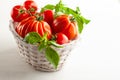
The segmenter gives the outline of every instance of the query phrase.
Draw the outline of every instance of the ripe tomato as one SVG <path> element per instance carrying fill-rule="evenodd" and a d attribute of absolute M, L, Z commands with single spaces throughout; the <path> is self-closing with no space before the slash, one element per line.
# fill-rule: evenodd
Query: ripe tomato
<path fill-rule="evenodd" d="M 57 33 L 56 36 L 56 42 L 61 45 L 62 44 L 68 43 L 69 41 L 66 35 L 62 33 Z"/>
<path fill-rule="evenodd" d="M 51 26 L 54 18 L 54 14 L 52 10 L 45 10 L 42 14 L 41 12 L 41 16 L 43 16 L 43 19 Z"/>
<path fill-rule="evenodd" d="M 42 20 L 40 21 L 39 22 L 35 16 L 31 16 L 21 21 L 16 27 L 16 31 L 20 36 L 24 38 L 27 33 L 32 32 L 36 32 L 40 34 L 40 36 L 43 36 L 47 31 L 47 35 L 48 39 L 50 39 L 52 34 L 51 29 L 48 23 Z"/>
<path fill-rule="evenodd" d="M 15 22 L 19 22 L 26 18 L 30 16 L 26 11 L 24 7 L 20 5 L 15 5 L 17 6 L 14 6 L 11 12 L 11 16 L 12 18 Z"/>
<path fill-rule="evenodd" d="M 65 15 L 61 15 L 57 17 L 53 22 L 52 28 L 53 28 L 54 33 L 58 33 L 61 32 L 65 34 L 68 38 L 70 40 L 72 40 L 76 38 L 78 34 L 78 29 L 75 21 L 73 21 L 71 16 Z"/>
<path fill-rule="evenodd" d="M 26 10 L 30 11 L 30 13 L 34 14 L 36 12 L 38 8 L 37 9 L 37 4 L 32 0 L 26 0 L 23 5 L 26 9 Z"/>

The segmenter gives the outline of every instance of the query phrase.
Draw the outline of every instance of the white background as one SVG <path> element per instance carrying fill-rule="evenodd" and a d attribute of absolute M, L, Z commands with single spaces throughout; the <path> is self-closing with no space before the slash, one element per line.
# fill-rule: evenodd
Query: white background
<path fill-rule="evenodd" d="M 13 6 L 24 2 L 24 0 L 1 0 L 0 3 L 0 80 L 120 80 L 120 0 L 63 0 L 64 3 L 70 7 L 74 8 L 77 6 L 79 6 L 81 10 L 82 14 L 91 20 L 90 24 L 86 25 L 82 34 L 81 35 L 81 39 L 80 43 L 77 48 L 72 51 L 70 56 L 68 58 L 65 65 L 61 71 L 49 73 L 45 72 L 36 71 L 29 66 L 29 65 L 25 63 L 25 62 L 20 55 L 19 57 L 17 46 L 13 37 L 9 29 L 10 12 Z M 35 0 L 39 6 L 39 8 L 43 6 L 48 3 L 56 3 L 60 0 Z"/>

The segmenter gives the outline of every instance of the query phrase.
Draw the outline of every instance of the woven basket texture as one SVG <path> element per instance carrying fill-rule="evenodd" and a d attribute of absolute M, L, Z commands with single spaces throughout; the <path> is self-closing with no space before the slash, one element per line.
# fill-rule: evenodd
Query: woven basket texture
<path fill-rule="evenodd" d="M 58 52 L 60 57 L 60 61 L 58 65 L 58 67 L 56 70 L 53 65 L 49 63 L 50 62 L 46 59 L 45 54 L 45 50 L 40 51 L 42 52 L 38 51 L 38 46 L 36 45 L 32 45 L 27 43 L 23 41 L 23 38 L 19 36 L 16 32 L 14 26 L 15 28 L 16 23 L 15 23 L 12 21 L 10 21 L 9 27 L 11 32 L 12 32 L 13 35 L 15 39 L 18 46 L 20 55 L 22 55 L 22 56 L 26 61 L 28 63 L 35 69 L 37 70 L 50 72 L 53 71 L 57 71 L 61 69 L 65 62 L 68 56 L 73 49 L 79 41 L 79 38 L 78 38 L 75 40 L 71 41 L 71 42 L 64 45 L 63 44 L 63 48 L 57 48 L 53 46 L 50 46 L 53 48 Z"/>

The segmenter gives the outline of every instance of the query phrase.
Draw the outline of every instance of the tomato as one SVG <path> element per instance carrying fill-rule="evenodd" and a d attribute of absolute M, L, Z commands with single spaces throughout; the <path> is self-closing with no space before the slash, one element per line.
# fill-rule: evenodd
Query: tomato
<path fill-rule="evenodd" d="M 26 0 L 23 5 L 25 5 L 23 6 L 27 9 L 25 10 L 31 11 L 29 12 L 33 14 L 37 11 L 38 7 L 37 9 L 37 4 L 32 0 Z"/>
<path fill-rule="evenodd" d="M 20 22 L 19 23 L 16 28 L 16 32 L 22 37 L 24 38 L 27 33 L 32 32 L 36 32 L 40 34 L 40 36 L 43 36 L 46 32 L 47 34 L 48 39 L 50 39 L 51 38 L 52 32 L 50 27 L 48 23 L 42 20 L 37 20 L 37 18 L 35 16 L 31 16 L 25 19 Z"/>
<path fill-rule="evenodd" d="M 78 28 L 75 21 L 73 20 L 71 16 L 65 15 L 61 15 L 57 17 L 53 22 L 52 28 L 53 28 L 54 33 L 57 33 L 61 32 L 65 34 L 68 38 L 70 40 L 72 40 L 76 38 L 78 34 Z"/>
<path fill-rule="evenodd" d="M 57 33 L 56 36 L 56 42 L 61 45 L 69 42 L 69 41 L 66 35 L 62 33 Z"/>
<path fill-rule="evenodd" d="M 42 13 L 40 14 L 42 15 L 44 20 L 51 26 L 54 18 L 54 14 L 52 10 L 46 10 Z"/>
<path fill-rule="evenodd" d="M 12 18 L 15 22 L 19 22 L 26 18 L 30 16 L 26 11 L 24 7 L 20 5 L 15 5 L 17 6 L 14 6 L 11 12 L 11 16 Z"/>

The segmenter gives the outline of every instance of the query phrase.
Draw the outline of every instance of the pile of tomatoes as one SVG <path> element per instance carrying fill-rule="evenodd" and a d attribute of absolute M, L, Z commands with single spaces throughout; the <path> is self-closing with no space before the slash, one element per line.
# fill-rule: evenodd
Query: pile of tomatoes
<path fill-rule="evenodd" d="M 15 27 L 16 32 L 23 38 L 25 37 L 27 33 L 31 32 L 35 32 L 39 33 L 40 36 L 43 36 L 47 31 L 47 36 L 48 40 L 52 39 L 54 36 L 55 41 L 59 44 L 64 44 L 69 42 L 70 41 L 75 39 L 78 35 L 78 27 L 76 23 L 77 22 L 73 20 L 73 17 L 65 14 L 60 15 L 56 16 L 55 17 L 55 12 L 52 10 L 46 10 L 42 12 L 37 12 L 38 10 L 37 4 L 32 0 L 27 0 L 22 4 L 24 5 L 17 5 L 13 7 L 11 12 L 11 16 L 14 22 L 18 22 L 18 25 L 16 26 Z"/>

